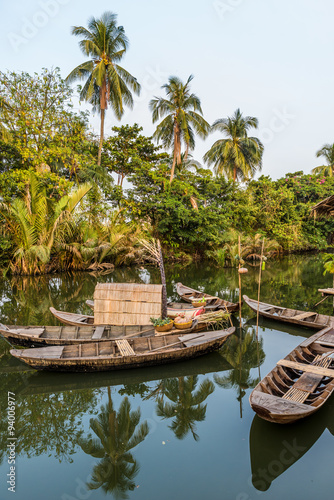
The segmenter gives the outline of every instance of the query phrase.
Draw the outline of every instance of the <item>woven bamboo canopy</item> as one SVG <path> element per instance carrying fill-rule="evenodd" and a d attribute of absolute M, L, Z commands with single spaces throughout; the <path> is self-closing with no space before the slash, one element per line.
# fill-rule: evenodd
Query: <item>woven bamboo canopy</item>
<path fill-rule="evenodd" d="M 149 325 L 151 317 L 157 318 L 161 316 L 162 302 L 162 285 L 123 283 L 103 283 L 96 286 L 94 294 L 94 323 L 100 325 Z"/>
<path fill-rule="evenodd" d="M 334 195 L 331 196 L 323 200 L 314 206 L 311 210 L 311 215 L 315 216 L 316 217 L 330 217 L 334 216 Z"/>

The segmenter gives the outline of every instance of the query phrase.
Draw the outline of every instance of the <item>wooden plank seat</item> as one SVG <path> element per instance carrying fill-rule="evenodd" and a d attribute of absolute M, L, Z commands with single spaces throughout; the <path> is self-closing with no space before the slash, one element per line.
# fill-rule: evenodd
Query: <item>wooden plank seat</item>
<path fill-rule="evenodd" d="M 104 326 L 97 326 L 93 335 L 92 336 L 92 340 L 97 340 L 102 338 L 105 328 Z"/>
<path fill-rule="evenodd" d="M 127 340 L 123 339 L 118 339 L 120 340 L 115 340 L 115 342 L 122 356 L 132 356 L 136 355 L 136 354 L 132 348 Z"/>
<path fill-rule="evenodd" d="M 16 333 L 21 335 L 32 336 L 37 338 L 41 336 L 44 332 L 44 327 L 40 327 L 42 328 L 31 328 L 23 329 L 25 328 L 15 330 L 15 332 L 13 329 L 13 333 Z"/>
<path fill-rule="evenodd" d="M 315 344 L 324 345 L 322 346 L 333 347 L 334 349 L 334 342 L 328 341 L 325 339 L 323 340 L 318 340 L 314 342 Z"/>
<path fill-rule="evenodd" d="M 292 318 L 294 319 L 301 320 L 307 318 L 312 317 L 310 316 L 314 316 L 317 314 L 313 312 L 304 312 L 302 313 L 297 315 Z"/>
<path fill-rule="evenodd" d="M 313 393 L 322 381 L 323 377 L 321 374 L 317 375 L 312 373 L 303 373 L 302 375 L 295 383 L 285 394 L 282 398 L 300 403 L 304 403 L 311 393 Z M 325 356 L 317 355 L 312 362 L 312 366 L 317 366 L 325 368 L 329 367 L 332 361 L 331 357 Z"/>
<path fill-rule="evenodd" d="M 320 366 L 306 364 L 288 360 L 284 359 L 281 359 L 277 364 L 278 366 L 282 366 L 307 373 L 310 373 L 324 377 L 334 378 L 334 369 L 325 368 Z"/>

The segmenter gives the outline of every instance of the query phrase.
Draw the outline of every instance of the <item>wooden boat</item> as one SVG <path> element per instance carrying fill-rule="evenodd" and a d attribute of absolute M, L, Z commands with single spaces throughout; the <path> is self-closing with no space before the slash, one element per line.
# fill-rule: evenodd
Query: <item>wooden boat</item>
<path fill-rule="evenodd" d="M 94 310 L 94 300 L 86 300 L 86 304 L 93 310 Z"/>
<path fill-rule="evenodd" d="M 94 325 L 94 316 L 92 316 L 81 314 L 71 313 L 67 312 L 59 311 L 52 307 L 50 307 L 50 312 L 61 322 L 65 324 L 76 326 L 87 325 Z"/>
<path fill-rule="evenodd" d="M 113 338 L 133 336 L 151 336 L 155 334 L 154 325 L 140 326 L 96 326 L 92 325 L 74 326 L 67 325 L 61 326 L 7 326 L 0 324 L 0 334 L 10 342 L 10 343 L 27 347 L 36 346 L 58 345 L 77 344 L 83 344 L 93 342 L 106 342 Z"/>
<path fill-rule="evenodd" d="M 37 346 L 78 344 L 82 343 L 97 342 L 103 342 L 117 338 L 123 338 L 146 336 L 163 335 L 165 334 L 156 333 L 153 325 L 88 325 L 71 323 L 63 326 L 7 326 L 0 323 L 0 334 L 12 344 L 20 345 L 26 347 Z M 196 332 L 204 331 L 210 325 L 210 321 L 199 322 L 196 317 L 192 322 L 192 326 L 184 330 L 178 329 L 174 327 L 168 334 L 174 334 Z M 67 315 L 72 313 L 63 313 Z"/>
<path fill-rule="evenodd" d="M 308 312 L 286 308 L 260 302 L 259 305 L 259 314 L 267 318 L 298 325 L 318 329 L 322 329 L 328 326 L 334 327 L 334 317 L 320 314 L 313 312 Z M 244 302 L 255 312 L 257 312 L 258 305 L 257 301 L 250 298 L 244 294 L 243 298 Z"/>
<path fill-rule="evenodd" d="M 14 349 L 9 351 L 15 357 L 36 369 L 43 369 L 57 371 L 80 372 L 105 371 L 111 370 L 135 368 L 164 364 L 197 357 L 213 351 L 219 349 L 236 328 L 230 328 L 225 330 L 183 335 L 168 335 L 157 337 L 138 338 L 113 340 L 103 343 L 96 342 L 88 344 L 57 346 L 22 350 Z"/>
<path fill-rule="evenodd" d="M 184 312 L 185 314 L 190 315 L 202 309 L 202 307 L 197 308 L 191 307 L 188 303 L 184 303 L 170 302 L 167 306 L 167 316 L 173 319 L 177 317 L 180 312 Z M 218 309 L 219 305 L 214 304 L 210 304 L 205 307 L 205 312 L 213 311 Z M 94 309 L 94 300 L 87 300 L 86 303 L 93 311 Z M 52 310 L 54 308 L 50 308 L 51 312 L 61 321 L 65 321 L 55 314 L 55 312 L 62 314 L 60 311 Z M 71 314 L 69 313 L 62 313 L 65 314 Z"/>
<path fill-rule="evenodd" d="M 280 423 L 291 423 L 311 415 L 321 408 L 334 391 L 334 329 L 328 327 L 308 338 L 283 359 L 278 362 L 276 366 L 255 388 L 250 396 L 250 403 L 253 410 L 262 418 L 271 422 Z"/>
<path fill-rule="evenodd" d="M 139 386 L 140 391 L 140 384 L 177 377 L 178 378 L 204 374 L 206 375 L 219 372 L 227 372 L 230 368 L 229 363 L 221 356 L 219 352 L 215 351 L 206 355 L 174 364 L 168 364 L 152 367 L 148 371 L 145 367 L 132 370 L 94 373 L 89 377 L 83 377 L 80 373 L 69 376 L 65 373 L 38 371 L 10 356 L 12 363 L 24 373 L 28 375 L 24 379 L 24 384 L 20 378 L 17 386 L 14 385 L 15 393 L 21 396 L 27 396 L 31 395 L 102 388 L 109 386 Z M 137 388 L 133 387 L 135 393 Z"/>
<path fill-rule="evenodd" d="M 218 308 L 228 312 L 238 311 L 239 307 L 239 303 L 232 303 L 215 296 L 210 295 L 196 290 L 186 286 L 181 283 L 177 283 L 176 288 L 178 294 L 181 298 L 187 302 L 192 302 L 193 300 L 205 297 L 207 300 L 207 306 L 211 306 L 214 305 Z"/>

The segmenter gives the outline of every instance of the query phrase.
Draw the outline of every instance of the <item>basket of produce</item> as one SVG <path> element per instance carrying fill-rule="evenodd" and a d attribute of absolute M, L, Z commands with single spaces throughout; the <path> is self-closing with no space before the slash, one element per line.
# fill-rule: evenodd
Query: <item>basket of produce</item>
<path fill-rule="evenodd" d="M 154 327 L 156 332 L 167 332 L 172 330 L 173 326 L 173 320 L 169 319 L 171 318 L 162 319 L 161 317 L 159 318 L 150 318 L 150 320 Z"/>
<path fill-rule="evenodd" d="M 174 320 L 174 325 L 176 329 L 187 329 L 192 327 L 193 320 L 191 317 L 187 316 L 184 314 L 179 314 Z"/>
<path fill-rule="evenodd" d="M 207 302 L 206 298 L 204 297 L 196 299 L 195 298 L 192 302 L 192 306 L 196 308 L 201 307 L 205 307 Z"/>

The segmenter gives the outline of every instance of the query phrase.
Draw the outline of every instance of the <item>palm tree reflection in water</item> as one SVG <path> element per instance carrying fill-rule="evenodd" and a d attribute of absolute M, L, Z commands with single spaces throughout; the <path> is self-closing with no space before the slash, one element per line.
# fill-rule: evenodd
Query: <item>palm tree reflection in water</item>
<path fill-rule="evenodd" d="M 198 441 L 199 437 L 196 431 L 196 422 L 200 422 L 205 421 L 207 405 L 202 404 L 214 390 L 214 384 L 208 379 L 204 379 L 198 387 L 199 378 L 196 374 L 195 376 L 190 376 L 160 380 L 156 387 L 146 398 L 147 399 L 154 397 L 157 402 L 157 406 L 156 411 L 157 415 L 163 419 L 173 419 L 170 428 L 178 439 L 184 439 L 190 431 L 195 441 Z M 168 398 L 170 402 L 164 401 L 164 397 Z"/>
<path fill-rule="evenodd" d="M 260 382 L 260 377 L 251 377 L 250 370 L 259 366 L 264 362 L 265 356 L 263 349 L 263 340 L 262 338 L 257 341 L 254 331 L 250 332 L 246 331 L 244 335 L 237 336 L 233 335 L 230 339 L 228 343 L 225 344 L 221 350 L 222 355 L 232 367 L 227 376 L 221 376 L 214 373 L 214 380 L 217 385 L 223 388 L 237 388 L 237 399 L 240 403 L 240 416 L 242 419 L 242 400 L 246 393 L 246 389 L 253 389 Z"/>
<path fill-rule="evenodd" d="M 108 403 L 101 407 L 101 412 L 98 417 L 90 419 L 90 427 L 97 438 L 89 434 L 87 438 L 79 438 L 79 444 L 84 452 L 100 460 L 93 468 L 91 480 L 87 485 L 89 490 L 94 490 L 101 488 L 106 493 L 112 493 L 115 499 L 128 499 L 127 491 L 133 491 L 136 486 L 134 479 L 137 475 L 140 467 L 130 451 L 141 443 L 149 433 L 149 428 L 146 420 L 139 425 L 141 415 L 140 408 L 131 412 L 131 405 L 127 397 L 122 400 L 118 412 L 114 408 L 109 386 L 108 388 Z"/>

